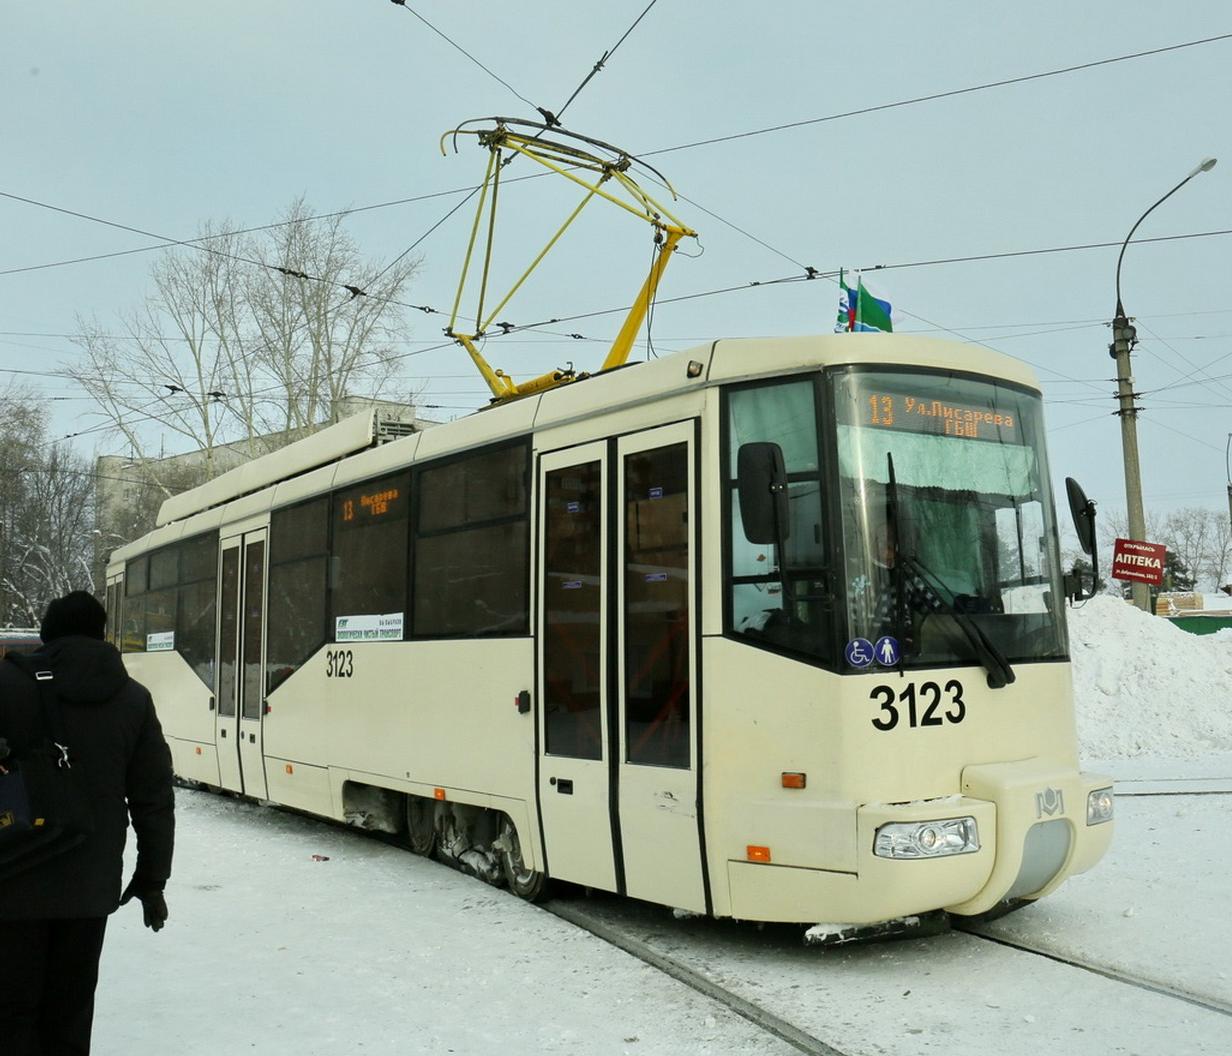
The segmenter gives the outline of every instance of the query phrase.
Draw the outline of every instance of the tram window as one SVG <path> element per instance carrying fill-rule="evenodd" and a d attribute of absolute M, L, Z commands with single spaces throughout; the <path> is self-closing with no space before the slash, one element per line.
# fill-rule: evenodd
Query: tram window
<path fill-rule="evenodd" d="M 327 495 L 308 502 L 275 511 L 271 516 L 270 561 L 276 563 L 325 553 L 327 549 L 328 513 L 329 500 Z"/>
<path fill-rule="evenodd" d="M 190 584 L 182 585 L 179 590 L 179 603 L 175 629 L 176 634 L 175 641 L 176 648 L 206 685 L 212 687 L 214 683 L 216 592 L 216 580 L 212 578 Z"/>
<path fill-rule="evenodd" d="M 601 578 L 603 505 L 600 463 L 596 461 L 547 472 L 545 480 L 544 549 L 544 623 L 545 749 L 549 754 L 592 759 L 603 758 L 601 708 L 603 677 L 601 626 L 602 605 Z"/>
<path fill-rule="evenodd" d="M 835 662 L 835 614 L 821 467 L 815 378 L 811 377 L 733 389 L 726 391 L 729 485 L 726 559 L 728 632 L 758 645 Z M 788 516 L 783 528 L 783 545 L 750 542 L 744 532 L 733 479 L 740 446 L 753 442 L 777 443 L 783 452 L 788 488 Z"/>
<path fill-rule="evenodd" d="M 221 717 L 228 718 L 236 715 L 237 656 L 238 658 L 237 610 L 239 579 L 239 546 L 223 549 L 221 573 L 221 605 L 218 691 L 217 700 L 217 714 Z"/>
<path fill-rule="evenodd" d="M 679 444 L 626 456 L 624 468 L 625 478 L 624 632 L 625 648 L 626 757 L 629 762 L 688 768 L 690 764 L 690 729 L 689 616 L 690 608 L 687 444 Z"/>
<path fill-rule="evenodd" d="M 125 577 L 125 596 L 132 596 L 144 594 L 147 589 L 148 556 L 143 556 L 127 562 Z"/>
<path fill-rule="evenodd" d="M 527 479 L 528 459 L 527 444 L 520 444 L 481 452 L 437 467 L 429 466 L 418 473 L 418 529 L 422 534 L 453 529 L 506 517 L 525 515 L 527 507 Z"/>
<path fill-rule="evenodd" d="M 528 504 L 529 443 L 522 441 L 417 470 L 414 482 L 417 494 L 413 570 L 413 634 L 424 638 L 528 634 L 529 549 Z"/>
<path fill-rule="evenodd" d="M 296 506 L 274 511 L 271 516 L 268 615 L 265 679 L 268 694 L 303 664 L 326 641 L 329 496 L 324 496 Z"/>
<path fill-rule="evenodd" d="M 144 595 L 145 619 L 145 636 L 162 633 L 174 632 L 176 621 L 176 591 L 173 586 L 172 589 L 148 592 Z"/>
<path fill-rule="evenodd" d="M 728 421 L 730 448 L 730 465 L 734 474 L 739 447 L 746 443 L 767 440 L 777 443 L 782 450 L 787 473 L 817 472 L 819 465 L 814 385 L 811 379 L 734 390 L 728 393 Z"/>
<path fill-rule="evenodd" d="M 185 541 L 180 544 L 180 583 L 191 583 L 206 579 L 217 581 L 217 562 L 218 540 L 216 535 L 209 533 Z"/>
<path fill-rule="evenodd" d="M 381 615 L 405 612 L 408 545 L 409 474 L 398 474 L 335 493 L 333 503 L 333 532 L 331 580 L 331 623 L 335 626 L 338 618 L 361 615 Z"/>
<path fill-rule="evenodd" d="M 270 566 L 269 593 L 266 671 L 266 693 L 271 692 L 299 668 L 325 641 L 327 557 L 320 557 Z"/>
<path fill-rule="evenodd" d="M 155 552 L 150 556 L 149 567 L 149 590 L 159 590 L 175 586 L 178 580 L 179 552 L 179 546 L 170 546 Z"/>
<path fill-rule="evenodd" d="M 414 628 L 416 636 L 468 636 L 521 635 L 527 632 L 528 549 L 529 543 L 527 521 L 521 521 L 485 526 L 416 540 L 416 566 Z"/>

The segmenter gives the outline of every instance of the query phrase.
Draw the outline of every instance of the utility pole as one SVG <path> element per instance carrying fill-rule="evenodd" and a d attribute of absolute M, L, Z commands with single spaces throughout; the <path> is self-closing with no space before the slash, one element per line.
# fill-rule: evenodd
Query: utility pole
<path fill-rule="evenodd" d="M 1122 301 L 1120 282 L 1121 266 L 1126 249 L 1137 229 L 1150 213 L 1199 173 L 1211 171 L 1217 160 L 1212 157 L 1203 160 L 1181 181 L 1147 209 L 1134 224 L 1121 247 L 1116 266 L 1116 311 L 1112 322 L 1113 340 L 1108 351 L 1117 364 L 1118 399 L 1119 407 L 1117 413 L 1121 422 L 1128 528 L 1131 539 L 1145 541 L 1145 521 L 1143 509 L 1137 435 L 1137 409 L 1129 357 L 1136 340 L 1136 332 L 1125 312 Z M 1150 613 L 1149 591 L 1145 583 L 1132 582 L 1133 605 Z M 1232 481 L 1229 485 L 1230 514 L 1232 514 Z"/>
<path fill-rule="evenodd" d="M 1136 331 L 1125 315 L 1118 297 L 1117 313 L 1112 323 L 1113 339 L 1108 352 L 1116 362 L 1119 409 L 1115 413 L 1120 417 L 1127 507 L 1128 531 L 1131 539 L 1145 541 L 1146 530 L 1142 496 L 1137 433 L 1137 409 L 1130 363 L 1130 353 L 1136 341 Z M 1145 583 L 1131 582 L 1133 605 L 1146 612 L 1150 611 L 1149 589 Z"/>

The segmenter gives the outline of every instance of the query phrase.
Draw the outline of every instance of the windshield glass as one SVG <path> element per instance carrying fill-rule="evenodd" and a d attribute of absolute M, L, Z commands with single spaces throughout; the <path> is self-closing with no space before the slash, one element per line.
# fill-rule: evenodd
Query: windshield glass
<path fill-rule="evenodd" d="M 1043 440 L 1042 412 L 1039 397 L 1007 385 L 944 374 L 851 370 L 834 375 L 834 408 L 849 642 L 893 637 L 905 665 L 980 661 L 970 633 L 977 629 L 1011 661 L 1064 657 L 1065 638 L 1056 533 Z"/>

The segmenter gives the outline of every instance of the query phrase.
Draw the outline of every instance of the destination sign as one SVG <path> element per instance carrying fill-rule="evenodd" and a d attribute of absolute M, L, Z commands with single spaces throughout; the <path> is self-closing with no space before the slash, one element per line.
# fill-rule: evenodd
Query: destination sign
<path fill-rule="evenodd" d="M 341 499 L 339 507 L 342 522 L 347 525 L 367 523 L 402 513 L 404 501 L 403 489 L 392 486 L 368 491 L 352 492 Z"/>
<path fill-rule="evenodd" d="M 930 397 L 893 393 L 874 392 L 866 395 L 863 413 L 863 425 L 962 438 L 1018 442 L 1017 418 L 1012 414 Z"/>

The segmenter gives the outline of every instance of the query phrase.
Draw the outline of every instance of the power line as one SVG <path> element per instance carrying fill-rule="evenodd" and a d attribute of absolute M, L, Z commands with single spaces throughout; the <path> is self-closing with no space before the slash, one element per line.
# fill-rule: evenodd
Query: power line
<path fill-rule="evenodd" d="M 510 83 L 506 81 L 408 5 L 407 0 L 390 0 L 396 5 L 401 7 L 416 18 L 438 36 L 463 55 L 487 74 L 506 88 L 520 100 L 528 105 L 534 110 L 539 111 L 539 107 L 515 89 Z"/>
<path fill-rule="evenodd" d="M 641 153 L 643 157 L 673 152 L 861 115 L 1043 78 L 1052 77 L 1109 64 L 1122 62 L 1229 39 L 1232 34 L 1225 34 L 1169 46 L 1138 52 L 1049 71 L 942 92 L 751 131 L 678 145 Z M 116 224 L 110 225 L 162 240 L 156 245 L 41 264 L 0 270 L 0 276 L 59 267 L 176 246 L 191 246 L 195 240 L 172 239 Z M 418 202 L 437 197 L 471 193 L 477 188 L 469 187 L 437 192 L 306 217 L 305 221 L 347 216 L 356 213 Z M 907 265 L 889 265 L 884 267 L 926 266 L 936 263 L 952 263 L 967 260 L 993 259 L 991 255 L 938 261 L 917 262 Z M 285 225 L 287 221 L 238 230 L 232 234 L 251 233 Z M 547 173 L 536 173 L 504 181 L 508 183 L 543 177 Z M 1104 248 L 1122 243 L 1117 242 L 1075 248 Z M 515 95 L 536 109 L 533 104 L 515 91 Z M 1142 242 L 1167 240 L 1167 238 L 1136 240 Z M 1175 236 L 1175 238 L 1203 237 L 1199 235 Z M 408 11 L 429 24 L 408 7 Z M 1211 232 L 1207 234 L 1224 234 L 1228 232 Z"/>
<path fill-rule="evenodd" d="M 1230 33 L 1041 72 L 988 82 L 972 86 L 929 94 L 829 115 L 801 120 L 724 136 L 695 141 L 681 145 L 643 152 L 641 156 L 647 157 L 774 133 L 938 100 L 1016 84 L 1060 76 L 1085 70 L 1232 39 Z"/>
<path fill-rule="evenodd" d="M 569 98 L 553 115 L 547 115 L 553 119 L 548 121 L 549 125 L 558 124 L 560 118 L 580 93 L 589 83 L 604 67 L 608 59 L 612 57 L 621 45 L 655 5 L 658 0 L 650 0 L 649 4 L 633 22 L 615 44 L 600 57 Z"/>

